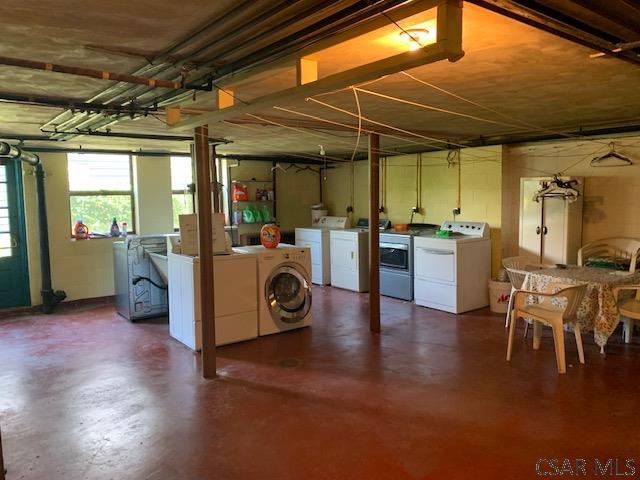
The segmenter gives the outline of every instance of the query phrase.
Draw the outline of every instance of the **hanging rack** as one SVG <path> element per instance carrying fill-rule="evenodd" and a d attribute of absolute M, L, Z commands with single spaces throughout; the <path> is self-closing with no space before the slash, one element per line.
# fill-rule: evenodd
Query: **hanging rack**
<path fill-rule="evenodd" d="M 305 171 L 310 171 L 313 173 L 320 174 L 320 169 L 317 170 L 307 165 L 307 166 L 302 167 L 298 165 L 294 164 L 293 164 L 296 168 L 296 172 L 294 173 L 299 173 Z"/>
<path fill-rule="evenodd" d="M 286 173 L 289 168 L 291 168 L 291 165 L 286 168 L 286 169 L 281 166 L 279 162 L 278 162 L 271 168 L 271 172 L 275 172 L 274 171 L 279 169 Z"/>
<path fill-rule="evenodd" d="M 561 197 L 570 202 L 575 201 L 580 196 L 580 192 L 575 187 L 579 182 L 575 179 L 563 180 L 557 175 L 553 175 L 553 180 L 542 180 L 540 183 L 541 188 L 534 194 L 533 199 L 535 202 L 539 202 L 541 198 Z"/>
<path fill-rule="evenodd" d="M 595 157 L 590 161 L 590 166 L 595 167 L 618 166 L 629 166 L 634 164 L 630 158 L 615 151 L 615 145 L 612 141 L 609 145 L 609 150 L 606 154 Z M 612 160 L 617 163 L 602 164 L 602 162 L 608 160 Z"/>

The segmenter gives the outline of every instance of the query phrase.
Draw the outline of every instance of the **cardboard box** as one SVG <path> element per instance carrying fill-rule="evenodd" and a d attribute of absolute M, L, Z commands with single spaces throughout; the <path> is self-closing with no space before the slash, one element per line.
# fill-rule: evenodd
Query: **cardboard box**
<path fill-rule="evenodd" d="M 188 255 L 199 255 L 198 240 L 198 229 L 197 214 L 187 214 L 185 215 L 179 215 L 180 239 L 181 253 Z M 224 227 L 225 217 L 223 213 L 212 213 L 212 232 L 213 254 L 226 253 L 226 243 Z"/>

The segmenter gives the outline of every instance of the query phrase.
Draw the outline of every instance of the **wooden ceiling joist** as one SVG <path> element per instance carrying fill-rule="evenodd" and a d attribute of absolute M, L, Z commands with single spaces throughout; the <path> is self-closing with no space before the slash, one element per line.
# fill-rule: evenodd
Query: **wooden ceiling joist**
<path fill-rule="evenodd" d="M 414 51 L 410 51 L 357 67 L 322 78 L 316 81 L 268 94 L 244 104 L 239 104 L 181 121 L 171 128 L 179 130 L 191 129 L 197 126 L 211 123 L 270 108 L 281 103 L 299 100 L 329 91 L 340 89 L 427 64 L 446 59 L 456 61 L 464 55 L 462 48 L 462 0 L 433 0 L 430 4 L 430 8 L 437 7 L 437 42 Z"/>

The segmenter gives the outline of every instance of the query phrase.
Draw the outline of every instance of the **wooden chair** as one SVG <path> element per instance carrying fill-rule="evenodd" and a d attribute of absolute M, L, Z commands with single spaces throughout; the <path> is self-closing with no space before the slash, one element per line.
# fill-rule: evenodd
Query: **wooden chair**
<path fill-rule="evenodd" d="M 514 308 L 510 325 L 506 360 L 510 362 L 516 322 L 517 318 L 531 318 L 534 322 L 534 333 L 533 346 L 535 350 L 539 349 L 543 324 L 551 326 L 553 330 L 557 367 L 560 374 L 566 373 L 566 366 L 564 342 L 564 323 L 573 323 L 580 363 L 584 364 L 584 355 L 580 331 L 576 316 L 578 309 L 587 289 L 587 284 L 570 286 L 557 284 L 549 284 L 548 289 L 561 288 L 556 292 L 538 292 L 519 290 L 515 292 Z M 527 296 L 537 297 L 539 303 L 526 304 Z"/>
<path fill-rule="evenodd" d="M 640 285 L 626 285 L 622 286 L 617 286 L 613 288 L 613 293 L 623 325 L 624 339 L 625 343 L 630 343 L 632 339 L 635 322 L 640 320 Z M 635 291 L 636 293 L 634 297 L 619 302 L 619 293 L 624 290 L 631 291 Z"/>
<path fill-rule="evenodd" d="M 583 267 L 588 258 L 593 257 L 602 257 L 621 258 L 628 259 L 630 263 L 629 272 L 635 272 L 640 251 L 640 239 L 618 237 L 620 238 L 607 238 L 594 241 L 586 244 L 578 250 L 578 265 Z"/>
<path fill-rule="evenodd" d="M 537 269 L 546 268 L 546 266 L 539 263 L 539 262 L 536 258 L 528 256 L 516 256 L 505 258 L 502 261 L 503 266 L 507 272 L 511 285 L 511 291 L 505 321 L 505 328 L 509 327 L 511 316 L 511 311 L 513 307 L 513 300 L 515 291 L 522 288 L 527 272 Z"/>

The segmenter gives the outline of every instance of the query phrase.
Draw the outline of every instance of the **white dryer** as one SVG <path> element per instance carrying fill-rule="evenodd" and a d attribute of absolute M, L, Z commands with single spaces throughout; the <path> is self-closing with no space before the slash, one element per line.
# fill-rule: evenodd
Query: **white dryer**
<path fill-rule="evenodd" d="M 216 345 L 223 345 L 256 338 L 258 334 L 258 315 L 256 270 L 257 258 L 253 255 L 229 254 L 231 255 L 215 255 L 213 259 L 215 299 L 215 327 Z M 200 300 L 200 266 L 199 257 L 180 254 L 168 253 L 169 299 L 169 330 L 171 336 L 194 350 L 201 350 L 202 336 Z"/>
<path fill-rule="evenodd" d="M 312 298 L 311 275 L 311 258 L 310 249 L 281 243 L 277 248 L 267 249 L 262 246 L 252 246 L 236 247 L 232 250 L 238 253 L 256 254 L 257 258 L 258 300 L 258 334 L 261 336 L 278 333 L 311 325 L 312 318 L 311 309 Z"/>
<path fill-rule="evenodd" d="M 348 217 L 324 216 L 314 220 L 314 224 L 310 227 L 298 228 L 295 229 L 295 240 L 296 246 L 310 248 L 311 256 L 311 268 L 312 282 L 320 285 L 327 285 L 331 283 L 330 250 L 330 241 L 329 234 L 330 230 L 343 230 L 349 227 L 349 221 Z"/>
<path fill-rule="evenodd" d="M 358 229 L 331 230 L 330 235 L 331 265 L 331 285 L 336 287 L 350 290 L 358 292 L 367 292 L 369 289 L 369 250 L 368 245 L 369 233 L 368 229 L 362 228 Z"/>

